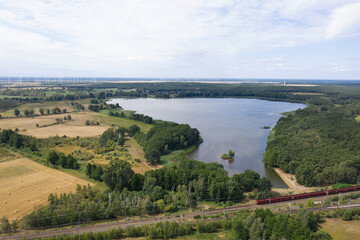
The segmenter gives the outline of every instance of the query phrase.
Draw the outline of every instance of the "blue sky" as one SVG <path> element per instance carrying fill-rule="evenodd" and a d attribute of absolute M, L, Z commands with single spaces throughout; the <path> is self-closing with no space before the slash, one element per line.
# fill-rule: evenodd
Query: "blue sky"
<path fill-rule="evenodd" d="M 0 76 L 70 76 L 145 77 L 234 78 L 341 79 L 360 79 L 360 0 L 199 0 L 81 0 L 77 1 L 59 0 L 36 1 L 28 0 L 1 0 L 0 5 Z"/>

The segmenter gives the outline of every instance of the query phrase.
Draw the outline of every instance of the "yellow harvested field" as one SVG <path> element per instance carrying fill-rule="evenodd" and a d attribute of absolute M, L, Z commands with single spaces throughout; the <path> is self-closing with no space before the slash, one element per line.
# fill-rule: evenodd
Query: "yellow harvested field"
<path fill-rule="evenodd" d="M 6 215 L 11 220 L 20 219 L 25 215 L 31 213 L 35 205 L 47 204 L 47 200 L 50 193 L 56 193 L 58 194 L 66 192 L 75 191 L 77 185 L 86 185 L 91 183 L 68 174 L 45 166 L 25 158 L 19 158 L 19 159 L 3 162 L 0 163 L 0 216 Z"/>
<path fill-rule="evenodd" d="M 95 121 L 100 121 L 99 117 L 95 114 L 91 113 L 70 113 L 66 114 L 61 114 L 41 116 L 36 117 L 32 118 L 14 118 L 0 119 L 0 125 L 2 129 L 13 129 L 18 128 L 20 134 L 30 135 L 39 138 L 44 138 L 57 135 L 61 136 L 65 135 L 69 137 L 85 137 L 96 136 L 102 134 L 105 130 L 109 128 L 110 126 L 106 124 L 101 124 L 98 126 L 89 126 L 85 125 L 86 120 Z M 56 118 L 60 118 L 63 119 L 66 115 L 71 115 L 72 119 L 71 121 L 66 120 L 62 123 L 50 126 L 44 127 L 36 127 L 36 123 L 40 126 L 47 125 L 56 122 Z"/>
<path fill-rule="evenodd" d="M 330 234 L 334 240 L 349 240 L 347 239 L 356 240 L 360 240 L 360 220 L 347 221 L 343 221 L 339 219 L 327 219 L 325 223 L 320 224 L 322 228 Z"/>
<path fill-rule="evenodd" d="M 133 161 L 132 165 L 132 169 L 137 173 L 143 174 L 147 171 L 148 171 L 160 168 L 162 167 L 161 165 L 153 166 L 147 163 L 145 157 L 142 147 L 137 143 L 135 139 L 131 138 L 127 140 L 125 144 L 125 147 L 127 147 L 129 153 L 133 159 L 140 159 L 140 162 Z"/>

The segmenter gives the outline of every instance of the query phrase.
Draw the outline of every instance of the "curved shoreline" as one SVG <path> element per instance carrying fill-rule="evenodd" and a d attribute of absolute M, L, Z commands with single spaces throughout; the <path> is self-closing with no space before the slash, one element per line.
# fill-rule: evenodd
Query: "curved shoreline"
<path fill-rule="evenodd" d="M 275 187 L 283 188 L 287 187 L 286 183 L 273 170 L 269 171 L 264 165 L 261 152 L 265 152 L 268 131 L 261 131 L 260 128 L 264 126 L 273 126 L 281 116 L 281 112 L 293 111 L 297 109 L 306 107 L 306 105 L 302 104 L 292 106 L 292 101 L 271 101 L 259 98 L 247 97 L 242 97 L 204 98 L 194 97 L 192 98 L 175 98 L 170 100 L 142 98 L 112 98 L 106 103 L 111 104 L 119 103 L 125 109 L 131 109 L 139 113 L 151 116 L 155 119 L 166 119 L 166 121 L 172 121 L 190 125 L 198 129 L 204 139 L 204 145 L 194 147 L 186 154 L 189 158 L 193 158 L 205 162 L 217 162 L 223 165 L 225 169 L 232 173 L 240 173 L 247 169 L 252 169 L 271 179 Z M 244 164 L 234 161 L 230 163 L 219 158 L 228 147 L 236 148 L 235 151 L 242 153 L 238 156 L 244 155 Z M 229 116 L 234 117 L 233 110 L 238 107 L 243 110 L 238 112 L 235 117 L 241 118 L 242 122 L 235 126 L 230 119 L 223 116 Z M 207 119 L 204 114 L 200 115 L 204 106 L 213 110 L 208 110 L 205 114 L 214 114 L 207 117 L 213 117 L 216 119 L 206 124 Z M 245 133 L 235 137 L 234 128 L 240 130 L 245 132 Z M 251 106 L 256 106 L 256 109 L 265 109 L 255 111 L 253 116 Z M 271 121 L 263 118 L 265 113 L 269 114 Z M 175 157 L 172 155 L 165 160 L 170 160 Z M 180 110 L 173 110 L 177 106 L 181 107 Z M 220 112 L 222 118 L 217 119 Z M 221 106 L 226 103 L 227 108 Z M 227 147 L 222 149 L 224 143 Z M 218 141 L 221 137 L 224 141 Z M 255 136 L 251 131 L 255 131 Z M 228 139 L 234 139 L 230 142 Z M 253 145 L 251 141 L 255 141 Z M 258 122 L 254 121 L 255 118 Z"/>
<path fill-rule="evenodd" d="M 285 183 L 287 185 L 288 185 L 287 191 L 294 191 L 297 193 L 307 192 L 310 191 L 314 191 L 314 188 L 312 187 L 307 187 L 298 183 L 296 180 L 295 175 L 293 174 L 286 173 L 279 168 L 273 168 L 274 170 Z"/>

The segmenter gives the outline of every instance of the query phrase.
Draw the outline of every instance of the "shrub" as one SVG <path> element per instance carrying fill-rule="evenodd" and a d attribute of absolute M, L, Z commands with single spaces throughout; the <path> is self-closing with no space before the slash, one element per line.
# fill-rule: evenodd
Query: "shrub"
<path fill-rule="evenodd" d="M 212 222 L 197 222 L 196 226 L 199 233 L 210 233 L 217 232 L 220 227 L 220 223 L 218 221 L 214 221 Z"/>
<path fill-rule="evenodd" d="M 11 232 L 11 225 L 8 219 L 4 216 L 0 219 L 0 226 L 1 230 L 3 233 L 7 233 Z"/>
<path fill-rule="evenodd" d="M 332 186 L 333 189 L 338 189 L 342 188 L 351 187 L 352 185 L 351 184 L 343 183 L 337 183 L 333 185 Z"/>
<path fill-rule="evenodd" d="M 342 218 L 342 220 L 345 221 L 351 221 L 352 219 L 352 214 L 351 210 L 347 210 L 343 213 Z"/>
<path fill-rule="evenodd" d="M 50 151 L 47 156 L 47 162 L 52 163 L 50 164 L 56 165 L 59 159 L 59 158 L 58 154 L 54 151 Z"/>

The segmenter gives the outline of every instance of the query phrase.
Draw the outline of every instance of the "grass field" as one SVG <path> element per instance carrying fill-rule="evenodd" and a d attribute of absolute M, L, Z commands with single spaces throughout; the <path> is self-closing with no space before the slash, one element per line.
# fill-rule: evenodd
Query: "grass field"
<path fill-rule="evenodd" d="M 118 112 L 120 115 L 122 111 L 124 113 L 126 117 L 128 117 L 133 113 L 136 111 L 126 110 L 112 109 L 111 111 L 114 113 Z M 100 114 L 101 113 L 108 115 L 110 111 L 109 109 L 103 109 L 105 110 L 100 110 Z"/>
<path fill-rule="evenodd" d="M 6 215 L 10 220 L 21 219 L 23 216 L 32 212 L 34 206 L 39 205 L 46 204 L 50 193 L 61 193 L 75 191 L 77 184 L 86 185 L 91 183 L 88 182 L 65 173 L 42 165 L 25 158 L 19 158 L 17 159 L 0 163 L 0 216 Z"/>
<path fill-rule="evenodd" d="M 343 221 L 340 219 L 327 219 L 325 223 L 320 224 L 324 229 L 326 231 L 331 235 L 334 240 L 349 240 L 347 239 L 356 240 L 360 240 L 360 220 L 347 221 Z"/>
<path fill-rule="evenodd" d="M 154 125 L 147 124 L 142 122 L 136 121 L 129 119 L 116 117 L 112 117 L 104 114 L 99 113 L 97 115 L 103 124 L 114 125 L 119 125 L 127 128 L 134 124 L 138 125 L 141 129 L 142 131 L 146 132 Z"/>

